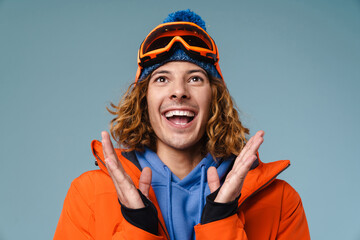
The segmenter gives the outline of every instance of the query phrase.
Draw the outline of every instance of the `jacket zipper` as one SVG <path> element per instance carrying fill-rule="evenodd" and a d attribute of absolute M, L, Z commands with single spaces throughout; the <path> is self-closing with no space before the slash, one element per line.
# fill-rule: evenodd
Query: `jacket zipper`
<path fill-rule="evenodd" d="M 165 233 L 166 239 L 170 240 L 170 238 L 167 232 L 159 219 L 158 217 L 158 221 L 164 233 Z"/>

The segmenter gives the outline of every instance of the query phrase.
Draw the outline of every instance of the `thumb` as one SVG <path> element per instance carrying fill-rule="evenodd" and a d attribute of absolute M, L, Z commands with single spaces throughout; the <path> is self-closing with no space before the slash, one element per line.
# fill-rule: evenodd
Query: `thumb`
<path fill-rule="evenodd" d="M 212 193 L 217 190 L 220 186 L 220 182 L 219 177 L 217 171 L 218 170 L 214 167 L 209 167 L 208 171 L 207 172 L 207 179 L 209 188 L 211 193 Z"/>
<path fill-rule="evenodd" d="M 149 198 L 149 192 L 151 184 L 152 174 L 152 172 L 150 168 L 149 167 L 145 167 L 142 171 L 141 176 L 140 174 L 139 185 L 139 189 L 142 193 L 144 195 L 148 198 Z"/>

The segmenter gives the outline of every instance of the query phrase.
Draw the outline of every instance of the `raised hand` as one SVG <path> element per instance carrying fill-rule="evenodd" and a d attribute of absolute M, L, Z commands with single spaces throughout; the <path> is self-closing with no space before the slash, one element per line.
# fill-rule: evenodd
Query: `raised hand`
<path fill-rule="evenodd" d="M 232 170 L 228 174 L 215 199 L 215 202 L 224 203 L 233 201 L 240 195 L 244 180 L 251 166 L 256 159 L 256 154 L 260 146 L 263 142 L 264 131 L 258 131 L 254 136 L 250 138 L 241 152 L 237 157 L 234 164 Z M 220 181 L 215 167 L 210 167 L 207 173 L 208 183 L 211 193 L 218 189 L 220 186 Z"/>
<path fill-rule="evenodd" d="M 115 186 L 117 194 L 119 200 L 125 207 L 135 209 L 146 207 L 145 206 L 140 196 L 140 195 L 133 182 L 129 176 L 125 171 L 123 167 L 118 159 L 111 141 L 108 132 L 104 131 L 101 133 L 102 139 L 103 152 L 105 157 L 105 163 L 109 173 Z M 142 193 L 148 198 L 151 181 L 152 174 L 150 168 L 146 167 L 142 171 L 139 182 L 139 188 Z"/>

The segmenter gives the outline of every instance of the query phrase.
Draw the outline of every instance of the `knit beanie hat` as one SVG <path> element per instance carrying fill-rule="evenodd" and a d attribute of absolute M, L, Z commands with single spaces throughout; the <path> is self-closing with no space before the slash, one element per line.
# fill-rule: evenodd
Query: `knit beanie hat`
<path fill-rule="evenodd" d="M 222 79 L 221 74 L 217 70 L 215 66 L 211 63 L 192 58 L 181 48 L 176 44 L 172 48 L 172 55 L 168 58 L 159 63 L 154 64 L 150 66 L 143 68 L 138 81 L 140 81 L 145 78 L 155 70 L 161 66 L 169 62 L 174 61 L 184 61 L 193 63 L 204 69 L 208 74 L 210 76 Z M 169 14 L 167 18 L 162 23 L 175 22 L 182 22 L 180 21 L 190 22 L 194 23 L 206 31 L 205 23 L 200 16 L 193 12 L 189 9 L 183 10 L 172 13 Z"/>

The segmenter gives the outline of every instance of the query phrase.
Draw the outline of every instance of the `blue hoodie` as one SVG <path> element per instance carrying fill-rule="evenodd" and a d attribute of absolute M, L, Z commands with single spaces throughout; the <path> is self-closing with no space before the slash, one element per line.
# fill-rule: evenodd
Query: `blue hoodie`
<path fill-rule="evenodd" d="M 216 166 L 220 179 L 223 179 L 234 159 L 233 157 L 222 161 L 219 160 L 215 162 L 209 153 L 186 177 L 181 180 L 175 175 L 170 170 L 159 158 L 157 154 L 148 148 L 143 152 L 135 152 L 140 164 L 142 168 L 146 167 L 150 167 L 152 171 L 152 185 L 168 230 L 171 240 L 180 239 L 195 239 L 194 226 L 200 222 L 202 211 L 206 200 L 206 196 L 210 194 L 206 176 L 207 170 L 210 166 Z"/>

